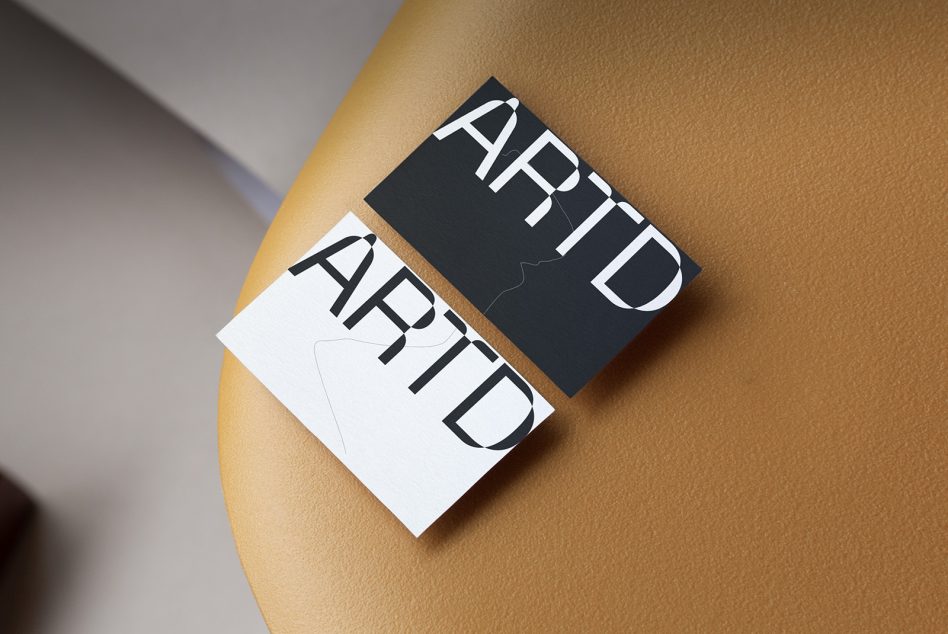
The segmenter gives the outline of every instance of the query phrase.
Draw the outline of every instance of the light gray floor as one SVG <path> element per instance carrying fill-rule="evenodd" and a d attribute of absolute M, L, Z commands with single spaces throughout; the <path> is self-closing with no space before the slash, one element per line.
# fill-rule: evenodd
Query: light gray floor
<path fill-rule="evenodd" d="M 0 630 L 79 634 L 266 631 L 237 559 L 220 491 L 216 445 L 216 393 L 222 349 L 213 334 L 228 320 L 242 279 L 263 233 L 263 224 L 217 169 L 202 140 L 136 90 L 19 9 L 0 2 L 0 434 L 0 467 L 20 480 L 41 504 L 39 531 L 27 563 L 12 584 L 15 605 L 0 616 Z"/>
<path fill-rule="evenodd" d="M 399 6 L 399 0 L 121 0 L 18 0 L 104 59 L 241 163 L 278 193 L 284 194 L 362 65 Z"/>

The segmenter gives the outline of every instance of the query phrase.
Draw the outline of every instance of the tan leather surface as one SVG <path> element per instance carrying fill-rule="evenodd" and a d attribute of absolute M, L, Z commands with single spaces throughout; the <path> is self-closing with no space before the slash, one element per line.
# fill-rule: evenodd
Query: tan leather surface
<path fill-rule="evenodd" d="M 301 172 L 253 263 L 237 307 L 247 304 L 351 208 L 553 402 L 558 410 L 418 541 L 230 355 L 222 373 L 219 432 L 223 485 L 242 562 L 267 621 L 274 632 L 397 631 L 943 631 L 948 623 L 948 520 L 945 367 L 946 136 L 948 4 L 933 2 L 680 3 L 662 2 L 409 2 L 397 16 Z M 705 268 L 698 280 L 577 397 L 569 400 L 361 200 L 364 195 L 492 73 Z"/>

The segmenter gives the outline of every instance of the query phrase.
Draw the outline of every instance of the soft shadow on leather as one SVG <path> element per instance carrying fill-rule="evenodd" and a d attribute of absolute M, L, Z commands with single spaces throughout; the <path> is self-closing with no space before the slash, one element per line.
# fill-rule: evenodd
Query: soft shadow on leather
<path fill-rule="evenodd" d="M 586 414 L 593 414 L 601 410 L 617 393 L 631 389 L 639 375 L 644 372 L 662 355 L 675 345 L 682 345 L 696 334 L 691 330 L 710 323 L 718 304 L 709 280 L 705 280 L 700 277 L 670 304 L 594 378 L 573 399 L 579 418 Z"/>
<path fill-rule="evenodd" d="M 565 429 L 557 426 L 557 416 L 555 412 L 552 416 L 535 429 L 466 493 L 425 532 L 419 540 L 426 546 L 438 549 L 445 544 L 478 514 L 495 502 L 525 472 L 541 461 L 551 459 L 566 433 Z"/>
<path fill-rule="evenodd" d="M 682 343 L 686 339 L 684 335 L 701 323 L 706 323 L 713 314 L 715 302 L 710 287 L 699 279 L 694 288 L 688 289 L 670 305 L 593 380 L 571 402 L 570 417 L 578 423 L 593 422 L 598 411 L 605 407 L 617 391 L 631 389 L 637 377 L 672 346 Z M 478 514 L 495 502 L 524 473 L 543 460 L 551 459 L 567 432 L 566 425 L 558 425 L 559 415 L 555 412 L 550 418 L 538 427 L 480 480 L 422 536 L 421 541 L 426 547 L 440 548 Z"/>

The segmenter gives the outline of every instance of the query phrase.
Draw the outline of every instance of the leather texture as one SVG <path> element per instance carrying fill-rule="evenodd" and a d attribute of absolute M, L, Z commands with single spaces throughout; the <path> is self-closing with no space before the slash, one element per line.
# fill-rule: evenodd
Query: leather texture
<path fill-rule="evenodd" d="M 946 134 L 948 11 L 946 4 L 835 0 L 815 2 L 522 2 L 408 2 L 398 13 L 300 173 L 253 262 L 237 306 L 243 308 L 351 208 L 551 401 L 558 411 L 417 540 L 230 355 L 224 356 L 218 428 L 223 486 L 241 562 L 272 631 L 937 631 L 948 623 L 946 368 Z M 494 75 L 705 268 L 698 280 L 575 398 L 568 399 L 361 199 L 490 75 Z"/>

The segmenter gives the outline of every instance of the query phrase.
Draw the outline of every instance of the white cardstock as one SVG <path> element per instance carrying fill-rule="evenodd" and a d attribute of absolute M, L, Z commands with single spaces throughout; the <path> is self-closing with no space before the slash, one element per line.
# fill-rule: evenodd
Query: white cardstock
<path fill-rule="evenodd" d="M 518 442 L 553 412 L 552 406 L 499 356 L 350 211 L 299 261 L 256 298 L 217 335 L 222 342 L 417 538 Z"/>

